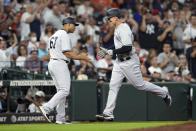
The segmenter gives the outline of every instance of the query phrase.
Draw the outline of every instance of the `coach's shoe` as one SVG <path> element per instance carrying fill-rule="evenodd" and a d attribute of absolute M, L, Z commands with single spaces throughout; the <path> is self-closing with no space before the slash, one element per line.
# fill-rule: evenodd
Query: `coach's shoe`
<path fill-rule="evenodd" d="M 170 107 L 172 104 L 172 99 L 169 93 L 168 87 L 164 86 L 162 88 L 167 91 L 167 94 L 165 98 L 163 99 L 167 106 Z"/>
<path fill-rule="evenodd" d="M 57 124 L 73 124 L 71 122 L 67 122 L 59 121 L 54 122 Z"/>
<path fill-rule="evenodd" d="M 114 116 L 112 115 L 100 114 L 101 115 L 96 115 L 97 120 L 101 120 L 104 121 L 102 120 L 113 121 L 114 120 Z"/>
<path fill-rule="evenodd" d="M 49 118 L 49 110 L 45 108 L 47 107 L 42 106 L 38 106 L 38 108 L 44 118 L 47 122 L 51 123 L 50 119 Z"/>

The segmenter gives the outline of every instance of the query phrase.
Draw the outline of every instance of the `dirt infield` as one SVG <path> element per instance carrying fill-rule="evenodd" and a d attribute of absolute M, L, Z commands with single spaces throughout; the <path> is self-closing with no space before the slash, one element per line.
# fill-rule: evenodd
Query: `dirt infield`
<path fill-rule="evenodd" d="M 134 130 L 126 130 L 129 131 L 196 131 L 196 123 L 187 123 L 185 124 L 181 124 L 170 126 L 166 126 L 151 128 L 140 129 Z"/>

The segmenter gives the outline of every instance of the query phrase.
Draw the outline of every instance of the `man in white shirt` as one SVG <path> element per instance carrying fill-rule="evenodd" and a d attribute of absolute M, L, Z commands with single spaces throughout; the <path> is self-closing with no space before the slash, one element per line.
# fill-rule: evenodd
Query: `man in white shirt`
<path fill-rule="evenodd" d="M 190 23 L 184 31 L 183 41 L 186 43 L 185 47 L 186 49 L 192 46 L 190 45 L 191 43 L 191 39 L 196 37 L 196 14 L 192 14 L 190 17 Z"/>
<path fill-rule="evenodd" d="M 26 12 L 22 14 L 21 20 L 20 24 L 21 23 L 20 27 L 21 25 L 21 40 L 25 39 L 24 38 L 24 37 L 28 37 L 28 36 L 30 32 L 30 24 L 35 18 L 38 12 L 37 11 L 37 10 L 34 11 L 33 7 L 31 4 L 27 5 L 26 10 Z"/>
<path fill-rule="evenodd" d="M 5 67 L 10 67 L 11 65 L 10 61 L 11 63 L 11 55 L 13 51 L 14 48 L 17 44 L 18 43 L 16 39 L 16 35 L 14 33 L 14 39 L 16 40 L 12 46 L 8 48 L 7 47 L 7 42 L 5 40 L 1 40 L 0 43 L 0 58 L 1 56 L 0 63 L 0 70 Z"/>
<path fill-rule="evenodd" d="M 31 113 L 40 113 L 40 112 L 37 106 L 35 105 L 38 104 L 40 105 L 46 103 L 44 102 L 45 94 L 43 91 L 37 91 L 35 95 L 35 100 L 34 100 L 29 97 L 27 97 L 27 101 L 28 99 L 31 103 L 32 102 L 29 106 L 28 109 L 30 112 Z"/>
<path fill-rule="evenodd" d="M 52 6 L 52 10 L 45 13 L 46 16 L 44 17 L 45 21 L 45 23 L 46 23 L 50 22 L 54 27 L 54 28 L 58 29 L 56 30 L 62 29 L 63 25 L 62 27 L 62 21 L 65 17 L 65 16 L 60 14 L 60 11 L 58 5 L 57 6 L 56 4 Z"/>
<path fill-rule="evenodd" d="M 90 0 L 84 0 L 83 4 L 78 7 L 77 11 L 77 15 L 80 15 L 86 18 L 88 18 L 88 16 L 92 16 L 93 15 L 93 11 L 94 11 L 92 7 L 90 6 L 91 2 Z"/>

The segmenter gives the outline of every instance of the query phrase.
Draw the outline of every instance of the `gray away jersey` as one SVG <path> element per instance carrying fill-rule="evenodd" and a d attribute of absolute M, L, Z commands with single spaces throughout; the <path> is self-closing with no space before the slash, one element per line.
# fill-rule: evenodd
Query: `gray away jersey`
<path fill-rule="evenodd" d="M 118 49 L 122 47 L 123 46 L 132 46 L 132 45 L 134 38 L 131 30 L 129 26 L 127 25 L 129 24 L 123 23 L 121 24 L 117 27 L 115 28 L 114 35 L 114 41 L 115 49 Z"/>
<path fill-rule="evenodd" d="M 70 61 L 70 59 L 66 57 L 63 53 L 63 52 L 67 51 L 71 51 L 72 48 L 70 39 L 66 31 L 64 30 L 59 30 L 49 38 L 49 42 L 48 45 L 50 56 L 51 58 L 60 59 L 66 60 Z"/>

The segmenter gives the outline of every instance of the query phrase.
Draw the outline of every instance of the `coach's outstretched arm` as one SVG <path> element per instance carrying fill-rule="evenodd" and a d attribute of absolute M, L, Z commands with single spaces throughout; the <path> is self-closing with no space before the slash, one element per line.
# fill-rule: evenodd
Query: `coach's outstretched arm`
<path fill-rule="evenodd" d="M 88 62 L 91 62 L 91 59 L 87 56 L 80 56 L 76 55 L 72 52 L 68 51 L 70 52 L 64 52 L 64 55 L 69 58 L 71 59 L 80 60 L 84 60 Z"/>

